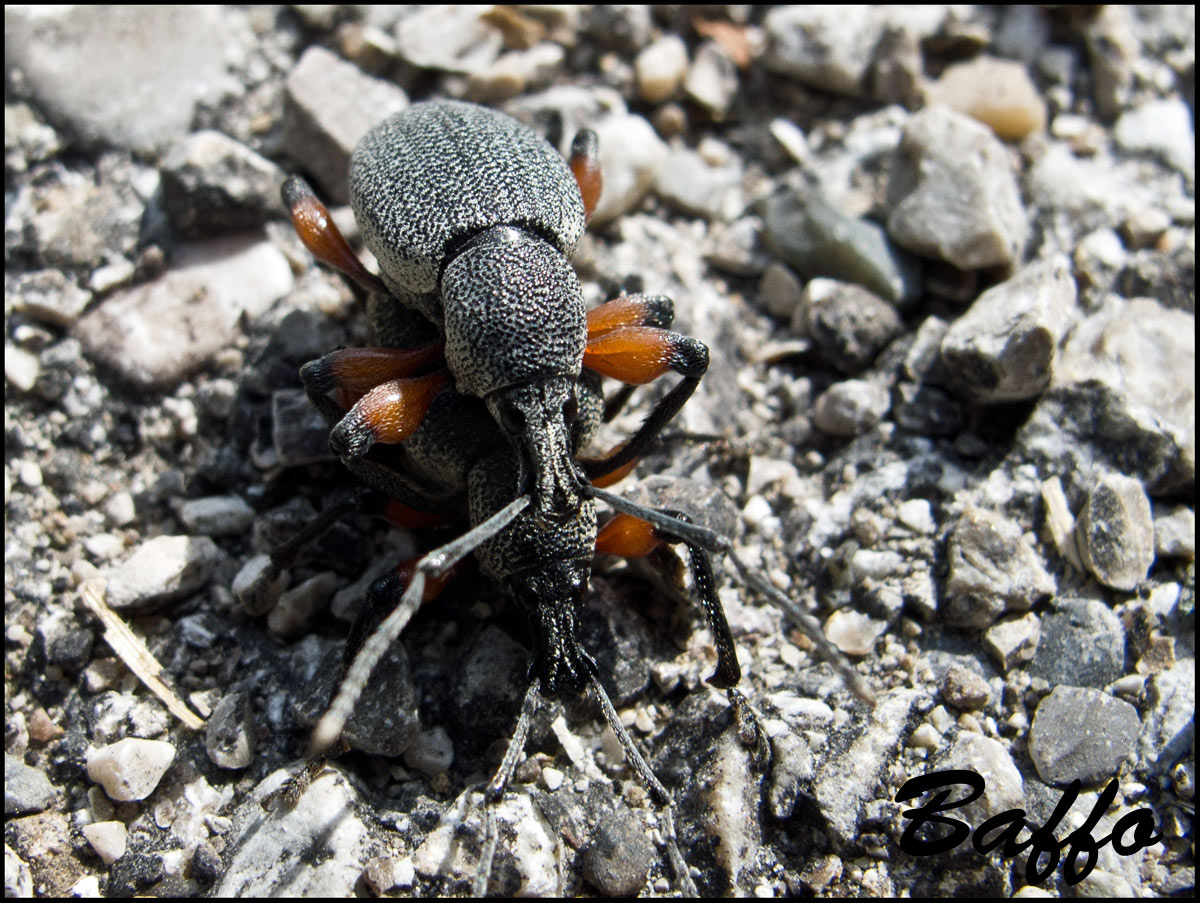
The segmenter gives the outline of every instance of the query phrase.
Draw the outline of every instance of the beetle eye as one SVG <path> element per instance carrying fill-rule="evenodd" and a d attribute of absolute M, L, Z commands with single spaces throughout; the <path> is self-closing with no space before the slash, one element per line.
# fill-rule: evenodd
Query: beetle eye
<path fill-rule="evenodd" d="M 577 419 L 579 412 L 578 400 L 573 388 L 571 393 L 563 405 L 563 414 L 564 422 L 568 425 L 573 424 Z"/>
<path fill-rule="evenodd" d="M 526 418 L 518 408 L 507 404 L 500 406 L 498 413 L 499 424 L 504 432 L 511 436 L 520 434 L 524 430 Z"/>

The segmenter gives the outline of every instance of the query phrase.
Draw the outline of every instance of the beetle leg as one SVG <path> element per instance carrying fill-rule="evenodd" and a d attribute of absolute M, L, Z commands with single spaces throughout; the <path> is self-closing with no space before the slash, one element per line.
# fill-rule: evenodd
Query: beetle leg
<path fill-rule="evenodd" d="M 572 142 L 569 166 L 579 188 L 585 211 L 585 223 L 590 220 L 599 200 L 602 190 L 602 176 L 598 156 L 598 138 L 592 129 L 582 129 L 577 133 Z"/>
<path fill-rule="evenodd" d="M 385 494 L 389 499 L 381 513 L 398 526 L 425 526 L 426 524 L 404 520 L 403 508 L 413 512 L 413 516 L 434 514 L 447 511 L 447 499 L 427 495 L 414 487 L 405 479 L 393 470 L 376 461 L 363 458 L 343 462 L 348 470 L 365 483 Z M 393 519 L 393 514 L 402 519 L 398 521 Z"/>
<path fill-rule="evenodd" d="M 717 668 L 706 681 L 713 686 L 724 690 L 735 714 L 740 742 L 754 750 L 755 763 L 762 769 L 770 759 L 769 743 L 754 713 L 743 695 L 735 689 L 742 676 L 735 651 L 733 638 L 721 603 L 716 591 L 710 553 L 700 546 L 684 541 L 689 553 L 693 581 L 700 595 L 717 653 Z M 598 532 L 596 543 L 597 552 L 632 558 L 648 555 L 662 544 L 682 541 L 660 531 L 648 521 L 630 514 L 619 513 Z M 692 520 L 683 512 L 664 510 L 657 513 L 689 524 Z"/>
<path fill-rule="evenodd" d="M 709 358 L 707 346 L 696 340 L 667 330 L 649 326 L 623 326 L 600 334 L 588 343 L 584 356 L 584 366 L 627 383 L 642 384 L 652 381 L 670 371 L 682 374 L 684 378 L 658 402 L 635 435 L 604 458 L 581 462 L 589 479 L 595 482 L 634 462 L 646 452 L 667 424 L 693 394 L 708 366 Z"/>
<path fill-rule="evenodd" d="M 410 378 L 444 361 L 443 345 L 440 341 L 416 348 L 404 349 L 386 347 L 338 349 L 318 359 L 306 363 L 299 372 L 306 392 L 314 407 L 332 424 L 337 423 L 360 398 L 372 389 L 390 380 Z"/>
<path fill-rule="evenodd" d="M 294 535 L 271 551 L 269 565 L 261 571 L 250 585 L 239 591 L 239 598 L 246 609 L 255 613 L 265 613 L 273 604 L 267 597 L 268 590 L 278 579 L 282 572 L 293 567 L 302 552 L 323 536 L 342 518 L 353 512 L 369 513 L 380 505 L 380 495 L 372 489 L 363 487 L 353 494 L 331 505 L 317 515 Z"/>
<path fill-rule="evenodd" d="M 369 485 L 358 489 L 354 494 L 331 505 L 317 515 L 294 535 L 271 551 L 270 564 L 241 595 L 245 599 L 252 599 L 263 594 L 278 578 L 281 572 L 293 567 L 301 554 L 330 530 L 341 519 L 351 513 L 382 516 L 397 526 L 414 528 L 444 526 L 454 522 L 453 518 L 446 514 L 444 500 L 427 499 L 411 491 L 396 478 L 380 487 L 377 482 L 363 478 Z M 413 504 L 405 504 L 392 496 L 401 495 Z M 251 602 L 244 602 L 249 609 L 262 608 Z M 373 465 L 386 473 L 385 468 Z"/>
<path fill-rule="evenodd" d="M 648 326 L 669 329 L 673 321 L 673 302 L 668 296 L 635 293 L 621 295 L 588 311 L 586 315 L 588 340 L 618 328 L 633 326 Z"/>
<path fill-rule="evenodd" d="M 623 294 L 587 312 L 587 327 L 589 340 L 618 328 L 628 326 L 643 326 L 669 329 L 673 321 L 673 302 L 669 297 L 660 295 Z M 602 420 L 609 423 L 622 409 L 635 389 L 634 385 L 624 385 L 606 400 Z"/>
<path fill-rule="evenodd" d="M 310 743 L 310 755 L 315 757 L 330 747 L 341 734 L 343 727 L 377 663 L 411 618 L 423 600 L 427 579 L 436 579 L 446 574 L 467 555 L 508 526 L 530 503 L 530 496 L 519 496 L 490 517 L 455 540 L 433 550 L 420 558 L 412 568 L 412 579 L 403 590 L 399 602 L 387 617 L 365 639 L 349 667 L 330 706 L 315 728 Z"/>
<path fill-rule="evenodd" d="M 424 376 L 409 378 L 393 379 L 375 386 L 358 399 L 332 430 L 330 436 L 330 448 L 344 461 L 361 459 L 375 443 L 394 444 L 402 442 L 417 429 L 434 399 L 450 382 L 448 370 L 440 369 Z"/>
<path fill-rule="evenodd" d="M 364 267 L 334 223 L 327 209 L 304 180 L 297 176 L 291 176 L 282 184 L 281 197 L 288 210 L 294 227 L 300 239 L 317 260 L 333 268 L 369 291 L 390 293 L 383 282 Z"/>
<path fill-rule="evenodd" d="M 875 693 L 849 660 L 826 636 L 820 622 L 758 573 L 747 566 L 735 552 L 731 540 L 708 528 L 688 522 L 637 503 L 593 485 L 588 490 L 589 494 L 604 502 L 617 511 L 646 521 L 657 531 L 664 535 L 698 547 L 711 554 L 726 555 L 731 559 L 744 583 L 776 604 L 799 630 L 812 640 L 819 654 L 837 670 L 848 687 L 863 701 L 873 706 L 875 702 Z"/>

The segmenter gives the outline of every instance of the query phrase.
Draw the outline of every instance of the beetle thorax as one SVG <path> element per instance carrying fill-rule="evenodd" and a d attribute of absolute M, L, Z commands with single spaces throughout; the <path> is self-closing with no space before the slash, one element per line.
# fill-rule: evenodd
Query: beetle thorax
<path fill-rule="evenodd" d="M 446 361 L 460 393 L 485 398 L 495 390 L 547 376 L 579 377 L 586 340 L 586 314 L 579 280 L 566 258 L 557 249 L 526 231 L 509 227 L 495 227 L 474 238 L 448 263 L 442 277 Z"/>

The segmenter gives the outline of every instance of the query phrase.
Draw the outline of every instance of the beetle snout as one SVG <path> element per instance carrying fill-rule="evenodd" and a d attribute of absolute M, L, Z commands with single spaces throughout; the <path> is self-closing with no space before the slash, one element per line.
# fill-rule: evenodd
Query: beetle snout
<path fill-rule="evenodd" d="M 557 522 L 574 518 L 583 500 L 583 484 L 575 463 L 571 427 L 577 412 L 574 381 L 564 377 L 554 377 L 502 390 L 486 399 L 498 423 L 517 449 L 520 466 L 520 486 L 533 495 L 533 513 L 541 519 Z"/>
<path fill-rule="evenodd" d="M 509 579 L 509 587 L 518 602 L 528 614 L 540 640 L 540 654 L 533 666 L 533 673 L 541 677 L 541 693 L 548 698 L 554 698 L 563 692 L 576 694 L 582 691 L 595 667 L 591 659 L 580 645 L 576 633 L 576 614 L 586 594 L 589 567 L 586 561 L 555 560 L 514 575 Z"/>

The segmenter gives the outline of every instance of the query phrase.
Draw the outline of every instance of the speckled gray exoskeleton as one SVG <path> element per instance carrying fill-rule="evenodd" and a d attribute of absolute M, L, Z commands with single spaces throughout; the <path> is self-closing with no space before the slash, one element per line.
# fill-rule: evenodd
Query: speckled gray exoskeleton
<path fill-rule="evenodd" d="M 616 716 L 591 658 L 576 639 L 576 612 L 584 602 L 594 553 L 640 556 L 662 543 L 686 543 L 719 658 L 711 683 L 726 690 L 743 740 L 763 763 L 769 754 L 764 733 L 737 686 L 741 673 L 712 575 L 710 553 L 728 554 L 747 583 L 785 607 L 808 633 L 819 636 L 819 625 L 733 555 L 729 540 L 675 513 L 646 508 L 600 489 L 624 475 L 693 393 L 709 362 L 704 344 L 671 331 L 673 304 L 661 296 L 624 295 L 588 312 L 570 259 L 600 192 L 597 141 L 587 129 L 575 137 L 569 164 L 537 133 L 504 114 L 467 103 L 437 101 L 415 105 L 382 122 L 363 138 L 351 158 L 351 194 L 356 220 L 383 274 L 376 278 L 359 262 L 307 185 L 293 176 L 282 190 L 298 234 L 314 254 L 367 290 L 367 311 L 378 348 L 337 350 L 301 369 L 307 393 L 331 425 L 330 447 L 369 488 L 330 510 L 274 554 L 264 585 L 341 515 L 353 510 L 378 513 L 403 526 L 468 524 L 467 533 L 375 581 L 346 647 L 339 691 L 313 736 L 317 756 L 337 740 L 379 657 L 459 560 L 474 552 L 484 572 L 502 584 L 528 614 L 537 639 L 531 682 L 505 760 L 486 791 L 488 823 L 475 891 L 485 891 L 496 841 L 495 808 L 518 761 L 539 697 L 590 690 L 638 777 L 670 815 L 670 795 L 655 777 Z M 628 441 L 595 460 L 580 456 L 604 418 L 620 405 L 605 406 L 600 377 L 609 376 L 634 386 L 670 373 L 682 376 Z M 820 636 L 817 643 L 863 694 L 870 693 L 840 655 Z M 668 829 L 668 853 L 685 890 L 691 879 Z M 620 513 L 598 530 L 597 498 Z"/>
<path fill-rule="evenodd" d="M 569 434 L 562 412 L 581 373 L 586 334 L 585 307 L 578 279 L 568 261 L 585 228 L 585 213 L 580 191 L 567 164 L 543 138 L 508 116 L 469 103 L 437 102 L 417 105 L 380 123 L 363 138 L 353 153 L 350 170 L 352 206 L 366 243 L 379 262 L 384 283 L 402 304 L 418 310 L 444 330 L 446 364 L 458 393 L 483 399 L 495 419 L 521 446 L 521 461 L 532 469 L 535 509 L 544 516 L 571 514 L 579 508 L 581 484 L 572 461 Z"/>

